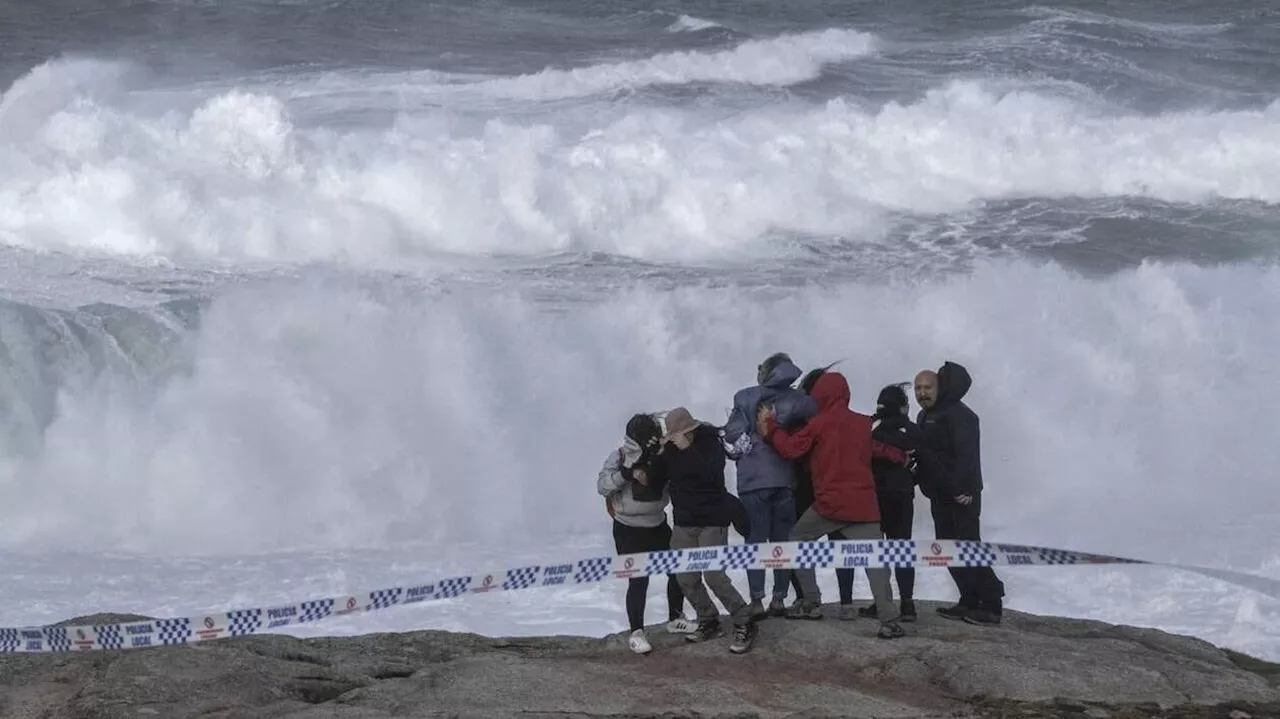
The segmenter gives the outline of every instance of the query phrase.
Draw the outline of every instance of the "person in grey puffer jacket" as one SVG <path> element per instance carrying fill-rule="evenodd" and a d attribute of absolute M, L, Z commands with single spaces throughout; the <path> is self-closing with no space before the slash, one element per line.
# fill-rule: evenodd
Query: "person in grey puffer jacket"
<path fill-rule="evenodd" d="M 618 555 L 670 549 L 672 530 L 667 521 L 666 508 L 671 501 L 666 487 L 656 491 L 649 488 L 647 470 L 660 448 L 660 439 L 665 433 L 657 414 L 636 414 L 627 423 L 626 437 L 622 446 L 610 452 L 598 473 L 597 492 L 606 499 L 606 508 L 613 520 L 613 535 Z M 628 646 L 637 653 L 644 654 L 652 650 L 644 631 L 649 576 L 630 578 L 626 595 L 626 606 L 631 634 Z M 683 614 L 684 596 L 675 574 L 668 574 L 667 593 L 669 622 L 666 629 L 672 633 L 691 633 L 695 627 Z"/>
<path fill-rule="evenodd" d="M 779 352 L 768 357 L 758 367 L 756 385 L 739 390 L 734 397 L 734 407 L 724 429 L 723 439 L 730 446 L 729 455 L 736 463 L 737 493 L 749 517 L 750 530 L 749 543 L 788 541 L 796 520 L 795 495 L 797 468 L 794 462 L 783 458 L 755 432 L 757 410 L 763 403 L 773 406 L 779 423 L 786 425 L 803 422 L 817 414 L 817 406 L 813 398 L 791 386 L 803 374 L 787 354 Z M 762 603 L 765 595 L 765 570 L 747 570 L 751 601 L 750 610 L 754 618 L 767 615 Z M 789 587 L 789 570 L 775 570 L 772 600 L 768 612 L 781 613 Z"/>

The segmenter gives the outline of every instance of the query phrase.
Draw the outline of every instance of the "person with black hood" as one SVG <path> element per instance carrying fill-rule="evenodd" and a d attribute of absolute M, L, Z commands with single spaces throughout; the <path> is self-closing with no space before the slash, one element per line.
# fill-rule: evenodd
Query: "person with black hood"
<path fill-rule="evenodd" d="M 972 386 L 972 379 L 966 368 L 958 363 L 946 361 L 933 377 L 923 371 L 917 378 L 917 398 L 922 408 L 917 417 L 927 445 L 936 457 L 940 466 L 925 469 L 926 481 L 920 484 L 930 501 L 937 539 L 981 540 L 980 522 L 981 496 L 984 486 L 981 469 L 979 416 L 962 401 Z M 981 625 L 1001 623 L 1005 587 L 992 567 L 983 567 L 951 567 L 950 572 L 960 593 L 959 602 L 954 606 L 937 609 L 942 616 Z"/>
<path fill-rule="evenodd" d="M 901 449 L 904 455 L 902 459 L 884 454 L 873 455 L 872 466 L 881 518 L 881 529 L 885 539 L 911 539 L 914 517 L 914 505 L 916 481 L 913 470 L 921 460 L 927 467 L 933 463 L 932 454 L 924 446 L 924 437 L 919 427 L 910 420 L 908 397 L 902 385 L 889 385 L 880 390 L 873 419 L 872 437 L 874 441 Z M 914 604 L 915 567 L 895 567 L 894 572 L 899 591 L 901 622 L 916 622 L 917 614 Z M 877 617 L 876 605 L 872 603 L 857 611 L 861 617 Z"/>

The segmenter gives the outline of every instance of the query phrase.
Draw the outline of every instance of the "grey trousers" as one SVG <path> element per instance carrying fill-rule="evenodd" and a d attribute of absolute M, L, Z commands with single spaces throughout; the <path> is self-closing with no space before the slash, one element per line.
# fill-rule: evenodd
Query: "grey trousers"
<path fill-rule="evenodd" d="M 735 625 L 745 625 L 749 619 L 748 605 L 733 585 L 726 572 L 722 570 L 680 573 L 676 576 L 685 597 L 695 609 L 699 621 L 703 622 L 718 619 L 720 613 L 708 593 L 708 586 L 730 614 Z M 676 526 L 672 528 L 671 549 L 688 549 L 718 547 L 728 545 L 728 527 L 688 527 Z"/>
<path fill-rule="evenodd" d="M 882 538 L 879 522 L 853 523 L 828 519 L 818 514 L 811 506 L 797 521 L 791 536 L 791 541 L 807 541 L 819 539 L 830 533 L 836 533 L 848 540 L 878 540 Z M 885 567 L 867 567 L 866 571 L 877 610 L 878 618 L 882 623 L 896 620 L 901 615 L 892 600 L 892 591 L 890 583 L 891 571 Z M 818 606 L 821 602 L 820 591 L 817 583 L 815 569 L 795 569 L 807 606 Z"/>

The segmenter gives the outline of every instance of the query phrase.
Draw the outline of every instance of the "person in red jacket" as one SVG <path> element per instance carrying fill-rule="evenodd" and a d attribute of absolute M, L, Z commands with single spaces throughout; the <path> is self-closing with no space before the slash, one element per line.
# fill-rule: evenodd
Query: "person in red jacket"
<path fill-rule="evenodd" d="M 818 405 L 818 412 L 803 428 L 790 432 L 779 427 L 769 407 L 762 408 L 757 418 L 758 434 L 769 442 L 782 457 L 793 460 L 808 456 L 815 495 L 813 504 L 796 523 L 791 536 L 792 542 L 813 540 L 834 532 L 849 540 L 877 540 L 882 538 L 879 505 L 871 464 L 873 456 L 892 456 L 902 451 L 873 442 L 871 417 L 849 410 L 850 392 L 846 379 L 839 372 L 823 372 L 814 384 L 812 394 Z M 905 635 L 892 599 L 889 568 L 868 566 L 867 573 L 881 624 L 878 634 L 879 638 L 894 639 Z M 787 619 L 822 619 L 821 600 L 814 569 L 793 570 L 800 580 L 804 599 L 789 608 Z"/>

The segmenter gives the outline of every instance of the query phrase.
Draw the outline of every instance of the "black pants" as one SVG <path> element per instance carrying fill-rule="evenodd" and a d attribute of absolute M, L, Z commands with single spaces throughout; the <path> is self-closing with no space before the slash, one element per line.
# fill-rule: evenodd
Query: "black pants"
<path fill-rule="evenodd" d="M 881 516 L 881 529 L 885 539 L 911 539 L 914 519 L 914 492 L 878 492 L 878 500 Z M 895 567 L 894 574 L 898 587 L 900 601 L 910 601 L 914 598 L 915 567 Z"/>
<path fill-rule="evenodd" d="M 953 567 L 949 569 L 960 593 L 960 604 L 968 608 L 986 609 L 998 613 L 1002 612 L 1002 599 L 1004 595 L 1004 585 L 991 567 Z M 973 502 L 968 505 L 962 505 L 951 499 L 934 499 L 931 506 L 937 539 L 981 540 L 980 524 L 981 504 L 981 494 L 973 494 Z"/>
<path fill-rule="evenodd" d="M 613 524 L 613 534 L 617 553 L 621 555 L 642 552 L 670 550 L 672 528 L 665 522 L 655 527 L 633 527 L 619 523 L 615 520 Z M 626 608 L 631 632 L 644 627 L 645 612 L 650 576 L 630 578 L 626 595 Z M 668 621 L 683 616 L 684 597 L 674 574 L 667 574 Z"/>

